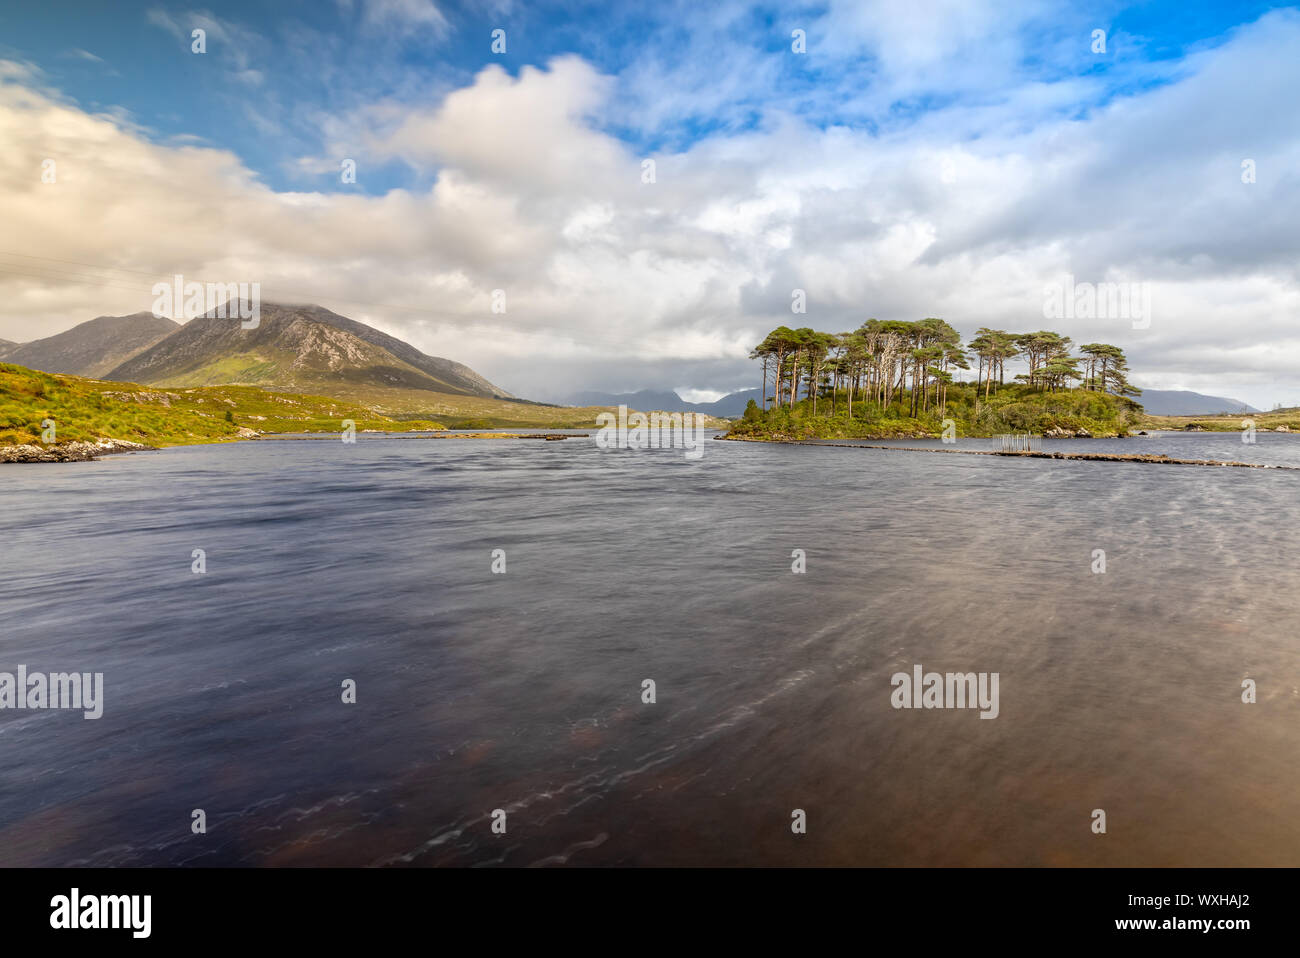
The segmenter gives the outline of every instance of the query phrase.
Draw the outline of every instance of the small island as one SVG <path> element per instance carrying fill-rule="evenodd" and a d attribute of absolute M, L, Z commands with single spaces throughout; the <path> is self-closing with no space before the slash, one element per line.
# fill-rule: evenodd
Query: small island
<path fill-rule="evenodd" d="M 981 327 L 965 345 L 958 331 L 942 319 L 929 318 L 914 322 L 869 320 L 854 332 L 834 334 L 782 326 L 769 333 L 750 355 L 761 363 L 764 403 L 751 402 L 727 438 L 772 440 L 938 438 L 943 436 L 986 437 L 1008 433 L 1031 433 L 1052 438 L 1103 438 L 1128 436 L 1143 420 L 1143 409 L 1135 399 L 1142 392 L 1129 383 L 1127 361 L 1121 348 L 1104 342 L 1083 344 L 1074 355 L 1071 338 L 1047 330 L 1021 334 Z M 1007 378 L 1006 363 L 1014 358 L 1028 368 Z M 960 372 L 975 371 L 971 381 L 959 381 Z"/>

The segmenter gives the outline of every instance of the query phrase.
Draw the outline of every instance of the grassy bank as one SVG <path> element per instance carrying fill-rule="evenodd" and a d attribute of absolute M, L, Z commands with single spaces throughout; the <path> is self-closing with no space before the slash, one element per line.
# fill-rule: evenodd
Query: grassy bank
<path fill-rule="evenodd" d="M 412 418 L 438 421 L 453 429 L 529 428 L 534 429 L 595 428 L 597 414 L 608 411 L 608 407 L 569 407 L 482 397 L 436 393 L 424 390 L 333 383 L 328 388 L 330 394 L 395 420 Z"/>
<path fill-rule="evenodd" d="M 248 386 L 221 386 L 169 389 L 48 374 L 15 365 L 0 363 L 0 445 L 40 442 L 46 419 L 54 421 L 56 442 L 82 441 L 109 438 L 163 446 L 228 441 L 240 438 L 242 428 L 270 432 L 340 432 L 345 418 L 355 421 L 357 431 L 368 429 L 391 431 L 436 430 L 446 428 L 442 423 L 414 418 L 399 419 L 381 415 L 366 406 L 325 397 L 271 392 Z"/>
<path fill-rule="evenodd" d="M 948 390 L 946 407 L 936 406 L 909 415 L 910 393 L 896 393 L 891 403 L 883 405 L 856 400 L 850 417 L 846 391 L 818 396 L 815 415 L 811 399 L 764 412 L 752 403 L 744 417 L 733 425 L 729 435 L 746 438 L 833 439 L 868 439 L 940 437 L 946 418 L 954 422 L 957 436 L 978 437 L 1013 432 L 1047 433 L 1057 430 L 1073 434 L 1083 431 L 1097 437 L 1125 435 L 1137 428 L 1141 418 L 1140 407 L 1128 399 L 1099 391 L 1078 389 L 1047 392 L 1025 385 L 994 386 L 988 398 L 973 384 L 952 384 Z"/>
<path fill-rule="evenodd" d="M 249 386 L 159 387 L 48 374 L 17 365 L 0 363 L 0 446 L 40 443 L 45 420 L 55 421 L 55 442 L 92 441 L 105 438 L 163 446 L 233 441 L 247 436 L 241 429 L 267 433 L 342 432 L 344 420 L 353 420 L 357 431 L 400 432 L 523 427 L 530 431 L 596 427 L 596 416 L 608 407 L 557 407 L 497 400 L 467 400 L 479 415 L 467 416 L 462 411 L 433 419 L 431 409 L 393 408 L 391 402 L 380 409 L 348 399 L 271 391 Z M 710 424 L 726 428 L 727 421 L 710 419 Z"/>
<path fill-rule="evenodd" d="M 1149 430 L 1242 432 L 1244 420 L 1254 421 L 1257 431 L 1276 430 L 1281 426 L 1290 432 L 1300 432 L 1300 408 L 1289 408 L 1270 412 L 1261 413 L 1206 416 L 1142 416 L 1139 428 Z"/>

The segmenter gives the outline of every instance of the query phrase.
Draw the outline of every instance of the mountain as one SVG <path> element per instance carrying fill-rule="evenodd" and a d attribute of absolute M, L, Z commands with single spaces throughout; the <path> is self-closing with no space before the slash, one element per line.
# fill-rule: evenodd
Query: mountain
<path fill-rule="evenodd" d="M 630 408 L 703 413 L 724 418 L 735 418 L 742 415 L 749 399 L 762 404 L 762 391 L 756 388 L 734 392 L 711 403 L 692 403 L 682 400 L 675 391 L 645 389 L 632 393 L 619 394 L 591 391 L 576 394 L 569 400 L 573 405 L 598 406 L 625 404 Z M 1149 415 L 1180 416 L 1232 412 L 1256 413 L 1261 412 L 1238 400 L 1201 394 L 1192 391 L 1144 389 L 1138 400 Z"/>
<path fill-rule="evenodd" d="M 693 403 L 682 400 L 675 391 L 669 391 L 644 389 L 637 392 L 620 394 L 590 391 L 575 394 L 570 400 L 570 404 L 578 406 L 615 406 L 625 403 L 630 409 L 693 412 L 724 418 L 734 418 L 742 415 L 749 399 L 762 403 L 761 389 L 753 389 L 738 391 L 709 403 Z"/>
<path fill-rule="evenodd" d="M 180 325 L 169 319 L 156 317 L 148 311 L 125 316 L 103 316 L 80 324 L 62 333 L 23 344 L 10 344 L 0 348 L 0 360 L 53 374 L 65 374 L 99 378 L 135 355 L 147 349 L 178 329 Z"/>
<path fill-rule="evenodd" d="M 643 410 L 686 411 L 692 404 L 684 402 L 674 391 L 644 389 L 637 392 L 618 394 L 595 391 L 586 391 L 575 394 L 569 399 L 567 404 L 577 406 L 616 406 L 623 403 L 632 409 Z"/>
<path fill-rule="evenodd" d="M 1212 396 L 1184 390 L 1157 390 L 1144 388 L 1141 395 L 1135 399 L 1142 404 L 1148 414 L 1162 416 L 1186 416 L 1207 415 L 1217 413 L 1256 413 L 1260 411 L 1238 400 Z"/>
<path fill-rule="evenodd" d="M 734 418 L 742 416 L 749 400 L 753 400 L 761 406 L 763 402 L 763 391 L 759 389 L 748 389 L 731 393 L 715 401 L 708 403 L 696 404 L 696 411 L 725 418 Z M 770 392 L 768 398 L 770 403 L 772 397 Z"/>
<path fill-rule="evenodd" d="M 243 330 L 240 320 L 207 315 L 192 319 L 170 335 L 112 369 L 106 379 L 172 386 L 198 386 L 235 383 L 323 394 L 357 394 L 367 389 L 421 391 L 446 395 L 514 399 L 464 364 L 427 355 L 399 339 L 318 306 L 262 303 L 258 328 Z"/>

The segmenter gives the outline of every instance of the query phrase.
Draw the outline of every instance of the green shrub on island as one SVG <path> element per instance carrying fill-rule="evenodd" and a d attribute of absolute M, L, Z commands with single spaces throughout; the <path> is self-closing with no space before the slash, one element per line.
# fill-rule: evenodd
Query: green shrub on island
<path fill-rule="evenodd" d="M 1141 419 L 1141 407 L 1125 397 L 1087 390 L 1071 390 L 1043 393 L 1021 384 L 1002 386 L 985 399 L 974 384 L 951 384 L 946 407 L 909 416 L 910 396 L 906 390 L 896 395 L 896 401 L 885 407 L 857 402 L 850 417 L 844 392 L 836 396 L 835 413 L 829 413 L 830 397 L 822 396 L 815 416 L 809 398 L 763 411 L 755 401 L 733 425 L 728 435 L 743 438 L 800 439 L 902 438 L 941 437 L 946 419 L 952 419 L 958 437 L 988 437 L 1007 432 L 1028 432 L 1040 435 L 1058 431 L 1074 435 L 1082 431 L 1097 437 L 1127 435 Z"/>

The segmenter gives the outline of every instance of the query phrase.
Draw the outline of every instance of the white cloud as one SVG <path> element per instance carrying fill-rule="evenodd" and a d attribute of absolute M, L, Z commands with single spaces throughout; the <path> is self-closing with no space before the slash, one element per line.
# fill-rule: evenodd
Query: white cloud
<path fill-rule="evenodd" d="M 64 55 L 75 59 L 79 59 L 96 63 L 104 63 L 105 61 L 100 57 L 88 51 L 78 48 L 67 50 Z"/>
<path fill-rule="evenodd" d="M 754 130 L 720 132 L 683 150 L 656 153 L 657 183 L 641 183 L 641 155 L 600 128 L 625 100 L 616 81 L 574 56 L 510 76 L 495 66 L 430 106 L 377 104 L 339 122 L 360 164 L 401 161 L 436 176 L 430 188 L 371 196 L 358 193 L 275 193 L 226 150 L 153 142 L 121 117 L 93 116 L 37 88 L 25 70 L 0 62 L 0 165 L 11 251 L 118 268 L 262 282 L 265 297 L 313 300 L 474 367 L 517 394 L 552 399 L 584 387 L 621 390 L 670 384 L 711 392 L 756 385 L 748 350 L 773 325 L 796 322 L 836 332 L 869 318 L 943 317 L 968 334 L 982 324 L 1011 329 L 1059 328 L 1079 342 L 1103 340 L 1126 348 L 1137 382 L 1236 396 L 1260 407 L 1295 394 L 1300 332 L 1296 330 L 1300 146 L 1299 66 L 1290 52 L 1300 43 L 1300 17 L 1281 12 L 1188 59 L 1169 82 L 1078 116 L 1059 110 L 1068 97 L 1052 83 L 977 105 L 953 104 L 902 128 L 819 127 L 792 113 L 768 111 Z M 79 269 L 114 285 L 73 284 L 78 268 L 0 254 L 0 338 L 34 339 L 103 313 L 146 309 L 150 275 Z M 1068 273 L 1082 281 L 1150 281 L 1155 314 L 1149 330 L 1134 330 L 1128 322 L 1043 319 L 1043 287 Z M 946 41 L 902 38 L 894 69 L 945 59 Z M 1241 184 L 1238 164 L 1247 155 L 1258 161 L 1258 183 Z M 808 315 L 791 316 L 790 293 L 797 286 L 808 293 Z M 39 182 L 44 157 L 58 158 L 58 184 Z M 507 315 L 490 314 L 491 290 L 507 290 Z M 978 20 L 955 28 L 957 37 L 993 28 Z M 337 171 L 337 163 L 302 161 L 303 169 Z"/>
<path fill-rule="evenodd" d="M 240 83 L 260 82 L 261 74 L 250 67 L 256 56 L 267 48 L 267 43 L 257 32 L 230 21 L 218 20 L 211 12 L 190 10 L 175 16 L 160 8 L 151 8 L 146 13 L 146 22 L 169 33 L 183 44 L 187 53 L 191 50 L 193 31 L 199 29 L 205 30 L 205 57 L 211 57 L 218 62 L 226 62 L 231 77 Z"/>
<path fill-rule="evenodd" d="M 375 27 L 406 27 L 427 28 L 438 36 L 443 36 L 450 31 L 450 24 L 437 5 L 430 0 L 362 0 L 364 9 L 363 20 L 367 25 Z"/>

